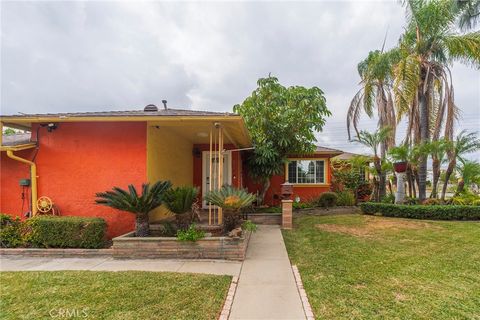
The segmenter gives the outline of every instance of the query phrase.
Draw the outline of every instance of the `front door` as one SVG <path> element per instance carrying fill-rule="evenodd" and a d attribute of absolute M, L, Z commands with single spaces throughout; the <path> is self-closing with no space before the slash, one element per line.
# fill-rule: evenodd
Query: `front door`
<path fill-rule="evenodd" d="M 218 153 L 212 153 L 212 177 L 210 177 L 210 151 L 204 151 L 202 158 L 202 193 L 202 199 L 205 194 L 210 188 L 210 183 L 213 183 L 212 190 L 218 189 L 218 162 L 219 160 Z M 232 175 L 231 152 L 227 152 L 223 154 L 223 185 L 232 185 Z M 207 203 L 203 200 L 203 208 L 207 207 Z"/>

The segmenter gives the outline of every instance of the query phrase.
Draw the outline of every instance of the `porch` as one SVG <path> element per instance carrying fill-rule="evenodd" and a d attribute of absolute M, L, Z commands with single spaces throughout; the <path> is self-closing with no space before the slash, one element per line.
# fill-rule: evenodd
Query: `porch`
<path fill-rule="evenodd" d="M 170 121 L 164 120 L 147 122 L 147 180 L 152 183 L 161 180 L 170 180 L 174 186 L 196 186 L 199 190 L 199 205 L 207 215 L 207 219 L 202 219 L 202 223 L 210 225 L 221 224 L 222 212 L 202 201 L 204 194 L 210 190 L 215 190 L 224 185 L 243 186 L 242 171 L 242 151 L 251 146 L 248 134 L 245 129 L 243 123 L 237 119 L 225 118 L 225 121 L 214 121 L 207 119 L 193 119 L 186 121 Z M 162 206 L 150 213 L 150 220 L 152 224 L 172 215 L 166 208 Z"/>

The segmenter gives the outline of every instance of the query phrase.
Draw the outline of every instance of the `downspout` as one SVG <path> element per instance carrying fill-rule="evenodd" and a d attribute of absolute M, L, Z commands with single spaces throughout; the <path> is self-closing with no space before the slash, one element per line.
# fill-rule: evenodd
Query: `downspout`
<path fill-rule="evenodd" d="M 7 154 L 8 157 L 14 160 L 30 165 L 31 179 L 31 200 L 32 216 L 35 216 L 37 213 L 37 205 L 36 207 L 37 199 L 37 171 L 36 164 L 33 162 L 17 156 L 13 154 L 13 150 L 6 150 Z"/>

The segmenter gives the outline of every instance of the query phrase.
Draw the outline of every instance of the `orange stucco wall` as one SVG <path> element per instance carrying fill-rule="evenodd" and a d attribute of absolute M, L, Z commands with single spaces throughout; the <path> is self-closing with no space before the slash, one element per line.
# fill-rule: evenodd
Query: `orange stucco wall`
<path fill-rule="evenodd" d="M 126 188 L 128 184 L 133 184 L 139 187 L 146 179 L 146 123 L 138 122 L 108 122 L 102 123 L 96 122 L 84 123 L 60 123 L 57 130 L 48 133 L 45 128 L 40 128 L 40 143 L 36 160 L 38 175 L 38 193 L 39 197 L 44 195 L 50 197 L 60 209 L 62 215 L 67 215 L 101 217 L 107 221 L 108 229 L 106 235 L 110 238 L 131 231 L 134 227 L 134 215 L 94 204 L 96 192 L 108 190 L 115 186 Z M 10 159 L 2 151 L 1 160 L 1 195 L 0 212 L 15 215 L 21 215 L 21 188 L 18 184 L 19 178 L 29 178 L 29 167 Z M 31 160 L 34 152 L 30 150 L 16 153 Z M 37 126 L 33 125 L 33 140 Z"/>
<path fill-rule="evenodd" d="M 195 151 L 193 157 L 194 157 L 193 166 L 193 185 L 198 187 L 200 190 L 199 194 L 203 196 L 202 183 L 203 179 L 202 174 L 202 152 L 211 150 L 209 144 L 195 144 L 194 149 Z M 232 186 L 239 187 L 243 187 L 243 179 L 242 166 L 241 153 L 235 151 L 231 153 L 232 161 Z M 223 146 L 225 150 L 231 150 L 235 149 L 235 145 L 227 144 Z"/>
<path fill-rule="evenodd" d="M 294 186 L 293 189 L 294 194 L 293 197 L 300 197 L 300 202 L 306 202 L 317 197 L 324 192 L 331 191 L 331 176 L 330 159 L 333 155 L 318 154 L 303 156 L 292 156 L 292 158 L 301 158 L 310 159 L 314 158 L 322 159 L 326 159 L 326 185 L 302 186 Z M 270 183 L 271 183 L 264 200 L 265 204 L 270 205 L 279 205 L 281 198 L 281 184 L 286 181 L 284 172 L 283 174 L 272 177 Z M 260 191 L 262 187 L 250 177 L 245 170 L 244 177 L 245 185 L 249 191 L 249 192 L 256 193 Z"/>

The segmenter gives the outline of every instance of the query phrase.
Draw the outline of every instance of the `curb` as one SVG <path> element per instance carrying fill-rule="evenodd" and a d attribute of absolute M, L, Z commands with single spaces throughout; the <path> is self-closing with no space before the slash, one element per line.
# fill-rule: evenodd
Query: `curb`
<path fill-rule="evenodd" d="M 231 310 L 232 305 L 238 282 L 238 277 L 234 276 L 232 279 L 222 310 L 218 320 L 228 320 Z"/>
<path fill-rule="evenodd" d="M 305 315 L 307 320 L 315 320 L 315 317 L 313 313 L 312 309 L 305 291 L 303 285 L 300 274 L 296 265 L 292 265 L 291 267 L 293 272 L 298 291 L 300 295 Z"/>

